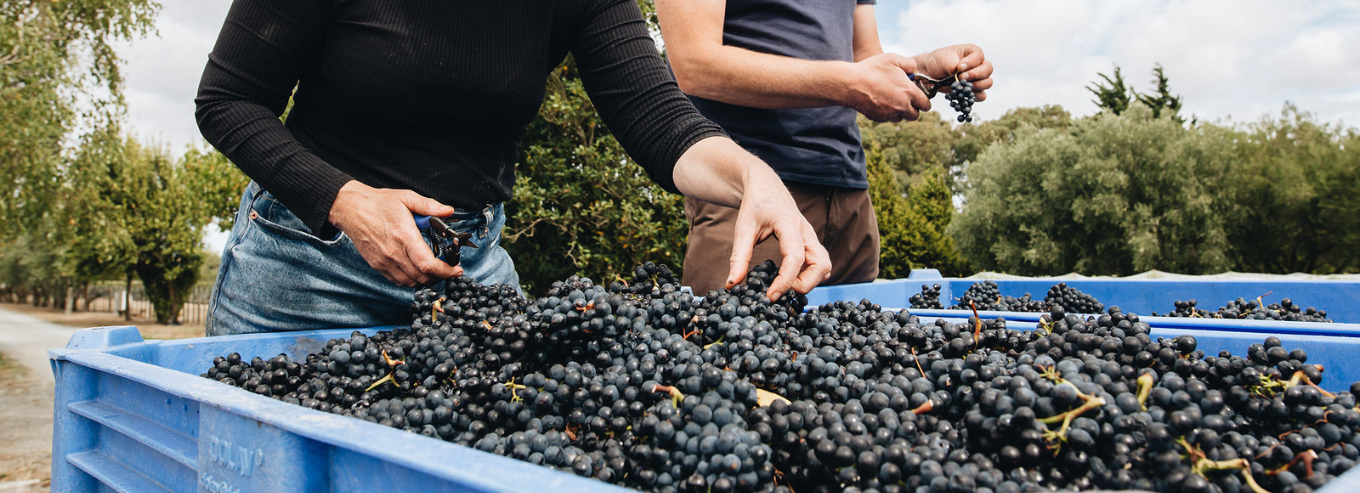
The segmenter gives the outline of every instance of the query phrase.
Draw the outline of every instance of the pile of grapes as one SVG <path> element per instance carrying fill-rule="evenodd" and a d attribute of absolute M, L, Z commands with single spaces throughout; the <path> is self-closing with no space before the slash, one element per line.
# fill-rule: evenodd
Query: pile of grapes
<path fill-rule="evenodd" d="M 1174 302 L 1175 310 L 1163 316 L 1171 317 L 1186 317 L 1286 321 L 1313 322 L 1330 323 L 1334 321 L 1327 318 L 1326 311 L 1310 307 L 1304 308 L 1297 305 L 1289 298 L 1284 298 L 1280 302 L 1262 306 L 1263 302 L 1259 298 L 1250 300 L 1239 298 L 1213 312 L 1197 308 L 1197 300 L 1179 301 Z M 1153 316 L 1160 316 L 1154 312 Z"/>
<path fill-rule="evenodd" d="M 941 287 L 938 283 L 933 285 L 922 285 L 921 289 L 921 293 L 912 295 L 909 299 L 910 307 L 921 309 L 944 309 L 943 305 L 940 300 Z"/>
<path fill-rule="evenodd" d="M 1068 312 L 1092 314 L 1099 313 L 1105 310 L 1105 306 L 1092 296 L 1061 282 L 1050 288 L 1044 300 L 1052 306 L 1059 306 Z"/>
<path fill-rule="evenodd" d="M 237 353 L 216 358 L 203 376 L 297 405 L 361 419 L 631 488 L 661 492 L 906 492 L 919 493 L 1134 489 L 1168 492 L 1308 493 L 1351 468 L 1360 457 L 1356 385 L 1335 395 L 1320 388 L 1324 372 L 1301 349 L 1288 350 L 1272 337 L 1250 347 L 1246 355 L 1203 354 L 1193 337 L 1151 338 L 1147 323 L 1113 308 L 1097 317 L 1081 318 L 1055 306 L 1030 332 L 1008 328 L 1005 319 L 924 322 L 906 311 L 886 312 L 866 301 L 832 303 L 804 311 L 805 298 L 788 291 L 774 303 L 765 296 L 777 268 L 767 261 L 731 290 L 711 291 L 700 301 L 679 290 L 678 281 L 664 268 L 648 264 L 606 288 L 576 276 L 555 284 L 545 298 L 522 299 L 513 288 L 453 280 L 442 293 L 418 293 L 411 327 L 333 340 L 300 362 L 284 356 L 246 361 Z"/>
<path fill-rule="evenodd" d="M 1041 312 L 1048 311 L 1047 304 L 1031 299 L 1028 293 L 1019 298 L 1001 295 L 998 284 L 994 281 L 989 280 L 972 284 L 959 299 L 959 303 L 951 306 L 950 309 L 963 310 L 975 309 L 980 310 L 1026 312 Z"/>
<path fill-rule="evenodd" d="M 951 310 L 976 310 L 1026 312 L 1048 312 L 1052 306 L 1061 306 L 1067 311 L 1078 313 L 1099 313 L 1105 308 L 1102 304 L 1089 295 L 1061 283 L 1052 287 L 1044 301 L 1033 300 L 1028 292 L 1021 297 L 1005 296 L 1001 295 L 999 286 L 995 281 L 987 280 L 970 285 L 958 300 L 958 303 L 950 306 Z M 910 308 L 929 309 L 941 309 L 942 305 L 939 300 L 941 286 L 937 284 L 932 286 L 922 285 L 922 293 L 909 297 Z"/>

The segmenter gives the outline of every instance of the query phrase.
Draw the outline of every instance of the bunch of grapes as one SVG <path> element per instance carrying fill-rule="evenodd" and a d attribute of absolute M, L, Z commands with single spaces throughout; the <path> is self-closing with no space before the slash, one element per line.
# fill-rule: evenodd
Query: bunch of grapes
<path fill-rule="evenodd" d="M 1059 283 L 1049 289 L 1044 301 L 1049 304 L 1062 307 L 1066 312 L 1092 314 L 1099 313 L 1105 310 L 1105 306 L 1093 297 L 1063 283 Z"/>
<path fill-rule="evenodd" d="M 1195 318 L 1215 318 L 1212 313 L 1202 309 L 1197 308 L 1197 300 L 1192 299 L 1187 301 L 1178 300 L 1173 303 L 1174 307 L 1174 311 L 1163 315 L 1153 311 L 1152 315 L 1157 316 Z"/>
<path fill-rule="evenodd" d="M 1279 302 L 1262 306 L 1262 300 L 1237 298 L 1214 312 L 1196 308 L 1197 300 L 1179 301 L 1174 302 L 1175 310 L 1165 315 L 1169 317 L 1185 317 L 1258 320 L 1288 321 L 1330 323 L 1325 310 L 1319 310 L 1313 307 L 1304 308 L 1297 305 L 1289 298 L 1284 298 Z M 1153 316 L 1160 316 L 1154 312 Z"/>
<path fill-rule="evenodd" d="M 700 300 L 682 291 L 664 266 L 646 265 L 605 288 L 578 276 L 556 283 L 542 299 L 524 299 L 511 287 L 452 280 L 444 290 L 417 293 L 409 328 L 338 338 L 297 362 L 282 354 L 266 360 L 231 354 L 216 358 L 203 376 L 274 399 L 371 422 L 627 487 L 655 492 L 908 492 L 919 493 L 1134 489 L 1167 492 L 1308 493 L 1351 468 L 1360 457 L 1359 383 L 1342 393 L 1322 390 L 1323 372 L 1302 349 L 1287 350 L 1275 337 L 1250 347 L 1244 356 L 1201 352 L 1194 337 L 1152 338 L 1149 325 L 1115 307 L 1084 319 L 1054 304 L 1034 331 L 1010 329 L 1005 319 L 925 322 L 905 310 L 887 311 L 868 301 L 831 303 L 809 309 L 797 293 L 767 293 L 777 267 L 766 261 L 731 289 L 712 291 Z M 986 283 L 978 283 L 981 300 L 996 295 Z"/>
<path fill-rule="evenodd" d="M 956 78 L 949 85 L 950 91 L 946 93 L 946 99 L 950 102 L 950 107 L 959 113 L 957 117 L 957 122 L 972 122 L 971 109 L 977 100 L 974 92 L 972 83 L 966 80 L 960 80 Z"/>
<path fill-rule="evenodd" d="M 1328 319 L 1325 311 L 1312 307 L 1302 308 L 1294 304 L 1290 298 L 1284 298 L 1278 303 L 1272 303 L 1263 307 L 1260 299 L 1245 300 L 1241 298 L 1237 298 L 1218 310 L 1216 314 L 1218 318 L 1264 320 L 1315 322 L 1329 323 L 1333 321 Z"/>
<path fill-rule="evenodd" d="M 910 308 L 927 309 L 942 309 L 944 308 L 940 300 L 941 287 L 938 283 L 930 286 L 926 285 L 921 285 L 921 293 L 912 295 L 909 299 Z"/>
<path fill-rule="evenodd" d="M 1000 287 L 995 281 L 987 280 L 982 282 L 972 284 L 964 293 L 957 304 L 951 306 L 950 309 L 963 310 L 969 310 L 974 309 L 992 311 L 1032 312 L 1043 312 L 1048 310 L 1048 304 L 1031 299 L 1031 294 L 1026 293 L 1019 298 L 1000 294 Z"/>

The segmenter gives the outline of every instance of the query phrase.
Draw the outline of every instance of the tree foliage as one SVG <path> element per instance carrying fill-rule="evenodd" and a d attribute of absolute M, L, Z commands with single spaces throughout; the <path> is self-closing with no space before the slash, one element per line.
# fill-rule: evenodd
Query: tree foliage
<path fill-rule="evenodd" d="M 969 185 L 965 192 L 967 205 L 951 229 L 966 257 L 980 268 L 1029 275 L 1075 272 L 1090 274 L 1126 275 L 1151 269 L 1190 273 L 1221 272 L 1230 266 L 1225 224 L 1219 219 L 1220 205 L 1214 198 L 1229 164 L 1233 133 L 1213 126 L 1188 130 L 1168 118 L 1153 118 L 1149 109 L 1139 104 L 1122 114 L 1077 120 L 1069 130 L 1022 128 L 1013 143 L 992 145 L 969 169 Z"/>
<path fill-rule="evenodd" d="M 924 176 L 906 195 L 902 194 L 893 172 L 879 151 L 870 151 L 867 160 L 870 185 L 869 189 L 878 223 L 880 235 L 880 278 L 905 278 L 913 268 L 935 268 L 948 275 L 961 275 L 967 270 L 966 264 L 954 247 L 953 239 L 944 233 L 953 213 L 949 195 L 942 173 Z"/>
<path fill-rule="evenodd" d="M 1182 123 L 1185 121 L 1178 114 L 1182 106 L 1182 98 L 1171 94 L 1168 79 L 1161 65 L 1157 64 L 1153 70 L 1153 83 L 1155 87 L 1154 92 L 1146 94 L 1135 94 L 1137 100 L 1152 110 L 1153 118 L 1160 118 L 1164 111 L 1175 120 Z"/>
<path fill-rule="evenodd" d="M 684 252 L 688 226 L 683 213 L 683 197 L 666 192 L 652 182 L 643 169 L 632 161 L 601 120 L 586 93 L 573 59 L 569 58 L 548 77 L 547 93 L 539 113 L 527 129 L 518 166 L 514 199 L 507 204 L 507 225 L 504 232 L 504 246 L 515 260 L 523 286 L 531 292 L 542 292 L 550 282 L 576 274 L 589 275 L 601 281 L 628 274 L 635 266 L 647 261 L 667 263 L 679 274 Z M 655 33 L 656 22 L 651 0 L 638 1 Z"/>
<path fill-rule="evenodd" d="M 1113 71 L 1113 77 L 1103 73 L 1097 73 L 1104 82 L 1098 81 L 1086 88 L 1097 98 L 1092 102 L 1102 109 L 1107 110 L 1116 115 L 1122 114 L 1130 105 L 1133 100 L 1133 93 L 1130 87 L 1126 85 L 1120 68 L 1116 65 Z"/>
<path fill-rule="evenodd" d="M 1185 127 L 1168 113 L 1156 118 L 1151 109 L 1140 103 L 1121 114 L 1078 119 L 1066 130 L 1023 127 L 1012 142 L 1000 142 L 988 148 L 969 169 L 965 208 L 950 228 L 965 256 L 979 268 L 1029 275 L 1067 273 L 1126 275 L 1151 269 L 1193 274 L 1227 271 L 1333 273 L 1360 270 L 1354 251 L 1360 251 L 1360 200 L 1355 198 L 1360 190 L 1360 152 L 1355 131 L 1317 123 L 1290 105 L 1281 115 L 1242 128 L 1207 124 Z"/>
<path fill-rule="evenodd" d="M 880 233 L 880 278 L 905 278 L 913 268 L 936 268 L 949 275 L 962 275 L 967 269 L 967 264 L 957 252 L 952 238 L 944 233 L 954 212 L 948 184 L 948 170 L 955 166 L 960 133 L 936 113 L 924 113 L 918 121 L 897 124 L 887 123 L 875 124 L 860 118 L 861 135 L 866 149 L 870 196 L 874 206 Z"/>
<path fill-rule="evenodd" d="M 220 209 L 221 198 L 235 194 L 218 190 L 216 197 L 203 176 L 220 160 L 204 157 L 205 153 L 192 149 L 185 159 L 176 159 L 165 149 L 145 146 L 132 139 L 125 139 L 115 126 L 101 130 L 88 140 L 77 160 L 79 175 L 75 181 L 84 191 L 76 202 L 90 223 L 75 239 L 74 251 L 88 250 L 109 252 L 107 257 L 102 256 L 87 261 L 91 265 L 105 266 L 105 270 L 130 269 L 142 281 L 159 323 L 176 322 L 181 307 L 199 276 L 199 268 L 206 256 L 202 246 L 202 232 Z M 118 239 L 107 248 L 99 249 L 86 243 L 109 237 Z M 220 189 L 238 189 L 244 185 L 238 178 L 233 186 L 221 185 Z M 216 179 L 231 182 L 230 174 L 222 173 Z M 102 235 L 87 230 L 104 229 L 114 234 Z"/>
<path fill-rule="evenodd" d="M 545 290 L 548 283 L 577 273 L 607 279 L 627 272 L 644 261 L 664 262 L 678 269 L 682 262 L 687 230 L 682 197 L 668 193 L 652 183 L 642 168 L 631 161 L 615 138 L 605 128 L 589 99 L 571 61 L 555 70 L 549 80 L 547 96 L 538 116 L 529 126 L 517 172 L 515 197 L 507 206 L 507 226 L 504 233 L 504 245 L 514 259 L 523 285 L 531 292 Z"/>
<path fill-rule="evenodd" d="M 1308 272 L 1327 273 L 1360 271 L 1360 191 L 1360 137 L 1355 130 L 1316 122 L 1315 117 L 1287 103 L 1277 118 L 1266 117 L 1246 127 L 1237 148 L 1234 170 L 1224 183 L 1228 203 L 1234 208 L 1224 219 L 1231 223 L 1230 238 L 1236 248 L 1233 255 L 1236 270 L 1259 272 Z"/>
<path fill-rule="evenodd" d="M 63 146 L 78 124 L 78 99 L 94 114 L 121 103 L 121 77 L 113 43 L 131 39 L 150 31 L 159 5 L 149 0 L 8 0 L 0 3 L 0 174 L 0 193 L 7 198 L 0 202 L 0 235 L 13 237 L 48 224 L 45 216 L 62 196 Z"/>

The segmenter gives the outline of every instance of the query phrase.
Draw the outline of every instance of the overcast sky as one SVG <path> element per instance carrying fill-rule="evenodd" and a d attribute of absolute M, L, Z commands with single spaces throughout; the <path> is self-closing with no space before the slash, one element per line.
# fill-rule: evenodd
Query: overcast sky
<path fill-rule="evenodd" d="M 1251 121 L 1280 110 L 1288 100 L 1326 121 L 1360 127 L 1360 3 L 1353 0 L 1298 0 L 1289 2 L 1258 0 L 1107 1 L 1063 0 L 880 0 L 876 8 L 882 41 L 888 50 L 911 55 L 951 44 L 969 42 L 981 45 L 996 67 L 996 86 L 973 113 L 984 119 L 996 118 L 1011 108 L 1057 103 L 1078 116 L 1096 112 L 1086 86 L 1117 63 L 1136 89 L 1149 90 L 1150 71 L 1156 62 L 1162 64 L 1175 92 L 1184 97 L 1184 111 L 1206 121 Z M 162 0 L 163 7 L 157 25 L 159 35 L 132 42 L 119 50 L 126 61 L 126 91 L 131 128 L 138 136 L 178 148 L 202 143 L 193 118 L 193 100 L 201 71 L 230 4 L 227 0 Z M 209 239 L 213 248 L 221 248 L 221 236 Z"/>

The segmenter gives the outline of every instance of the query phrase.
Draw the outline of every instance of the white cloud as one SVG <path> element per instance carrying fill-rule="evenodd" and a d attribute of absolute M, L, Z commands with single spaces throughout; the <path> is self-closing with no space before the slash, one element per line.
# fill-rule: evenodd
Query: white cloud
<path fill-rule="evenodd" d="M 1150 71 L 1156 62 L 1163 65 L 1175 92 L 1185 97 L 1185 112 L 1206 119 L 1254 120 L 1263 114 L 1277 112 L 1288 100 L 1328 121 L 1360 125 L 1360 46 L 1360 8 L 1353 2 L 1332 1 L 1278 2 L 1263 0 L 1194 0 L 1147 2 L 1121 1 L 1092 2 L 1071 0 L 918 0 L 900 9 L 885 9 L 895 14 L 886 46 L 911 55 L 951 44 L 970 42 L 982 46 L 996 67 L 996 87 L 974 111 L 984 118 L 996 118 L 1009 108 L 1057 103 L 1076 114 L 1090 114 L 1096 110 L 1086 86 L 1117 63 L 1130 83 L 1139 90 L 1149 90 Z"/>

